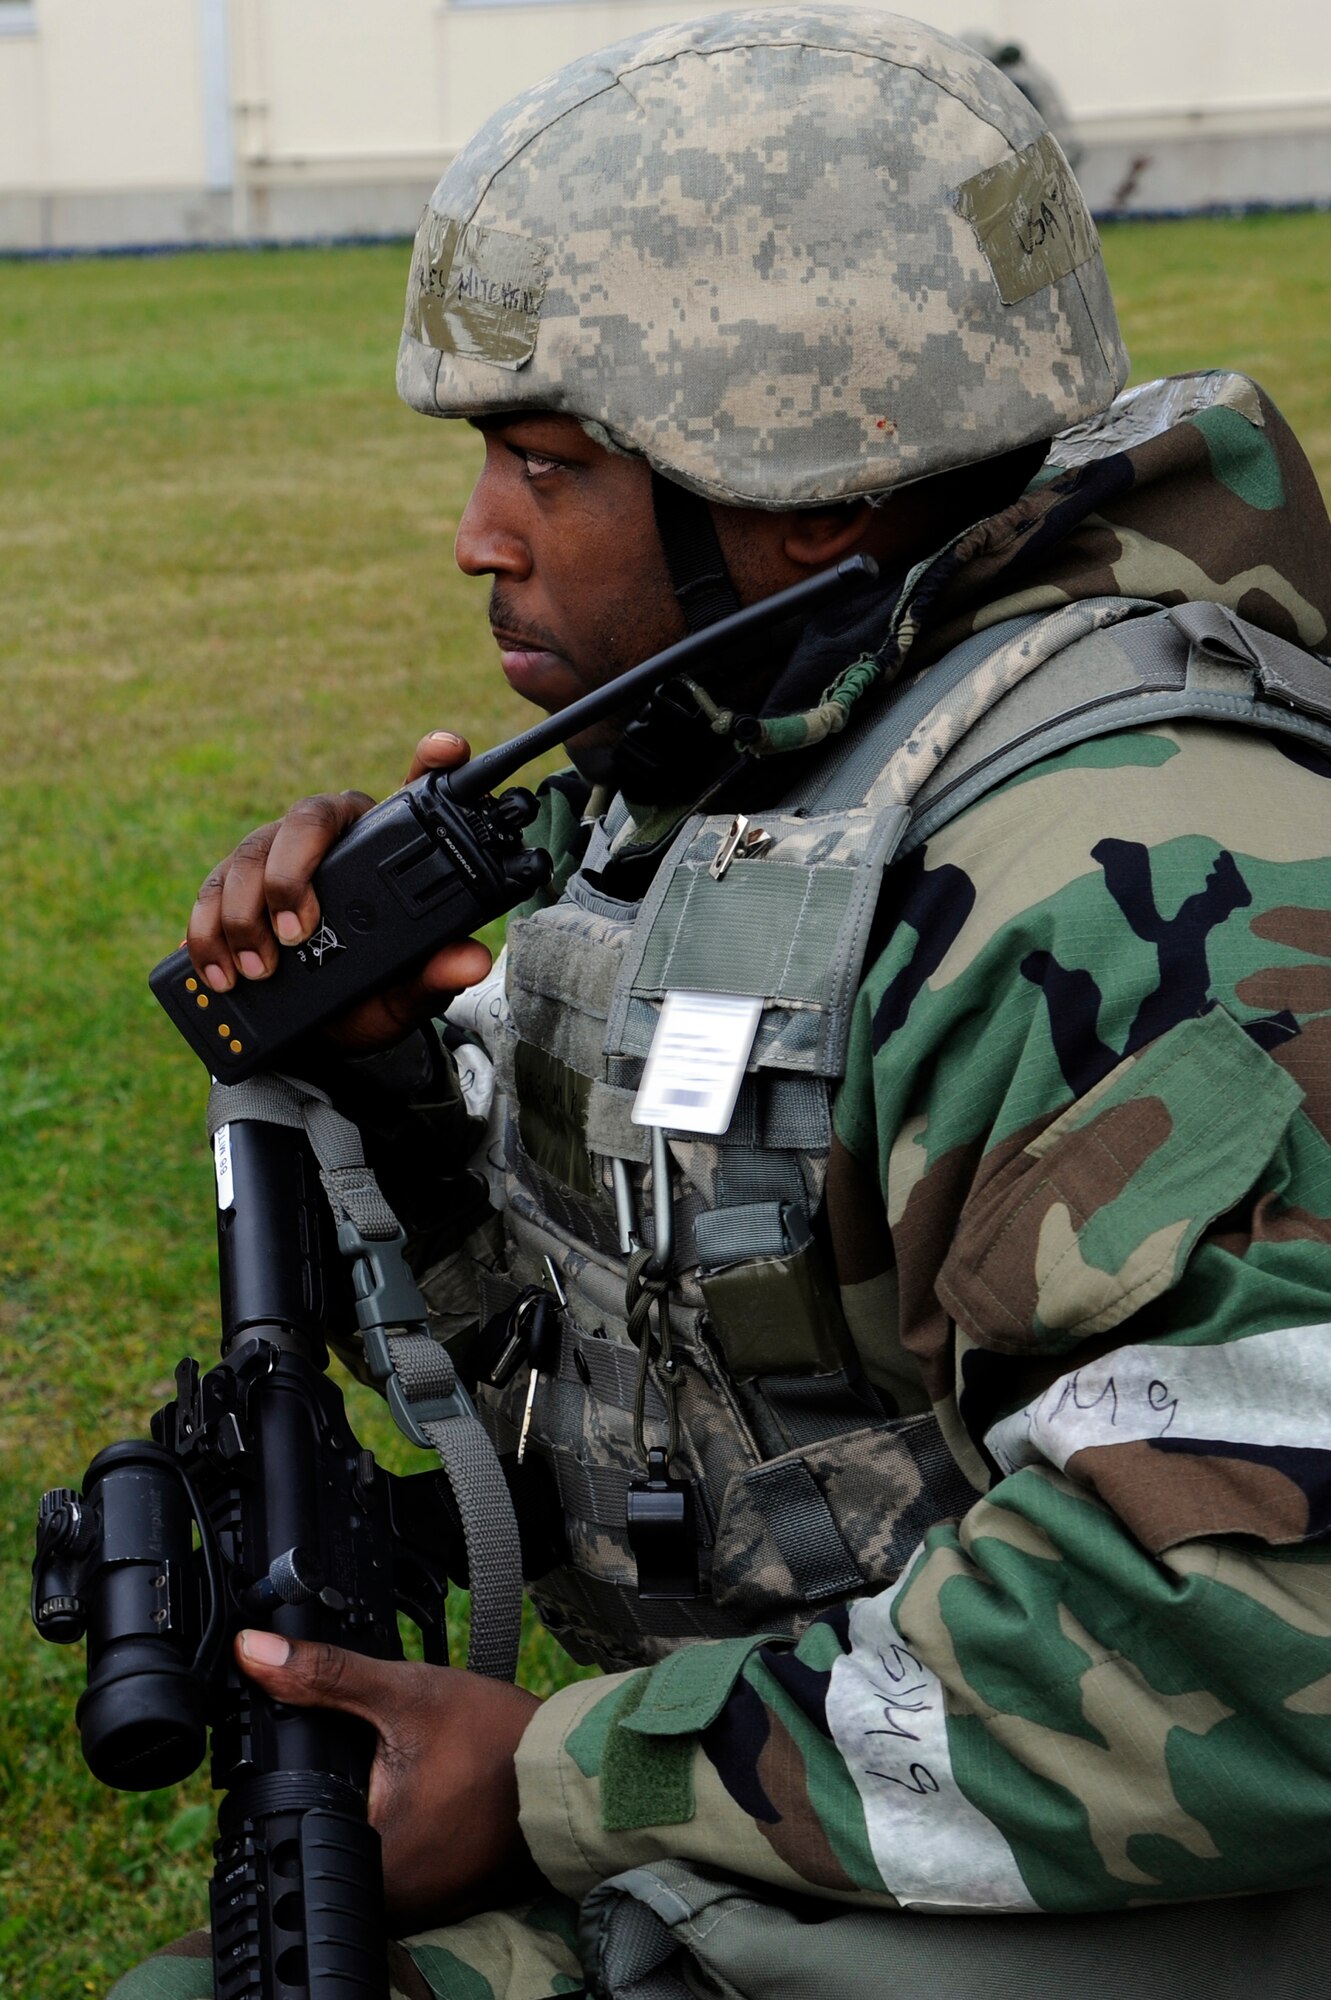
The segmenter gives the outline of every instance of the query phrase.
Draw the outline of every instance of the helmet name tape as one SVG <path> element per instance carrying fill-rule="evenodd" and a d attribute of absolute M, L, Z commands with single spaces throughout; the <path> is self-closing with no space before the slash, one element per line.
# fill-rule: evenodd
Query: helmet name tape
<path fill-rule="evenodd" d="M 428 207 L 418 233 L 408 307 L 409 323 L 416 339 L 436 349 L 515 370 L 529 360 L 534 350 L 545 287 L 548 252 L 545 245 L 514 233 L 462 222 Z"/>
<path fill-rule="evenodd" d="M 1051 133 L 1046 133 L 1012 157 L 971 177 L 956 190 L 958 211 L 972 225 L 1005 305 L 1017 304 L 1064 277 L 1096 254 L 1098 239 L 1084 200 L 1060 146 Z"/>

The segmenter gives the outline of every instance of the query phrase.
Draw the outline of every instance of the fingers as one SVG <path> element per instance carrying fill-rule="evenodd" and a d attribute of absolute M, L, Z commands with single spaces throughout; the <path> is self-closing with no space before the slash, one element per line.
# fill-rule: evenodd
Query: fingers
<path fill-rule="evenodd" d="M 315 931 L 320 913 L 311 878 L 331 846 L 374 802 L 362 792 L 349 791 L 302 798 L 283 818 L 256 829 L 204 880 L 191 914 L 186 941 L 195 968 L 214 992 L 228 992 L 238 980 L 268 977 L 277 967 L 280 945 L 300 944 Z M 456 768 L 467 761 L 471 752 L 464 737 L 437 729 L 418 741 L 407 782 L 431 770 Z M 434 994 L 459 988 L 484 975 L 464 970 L 449 988 L 450 973 L 435 973 L 426 984 Z M 408 1026 L 416 1026 L 432 1010 L 413 1004 Z M 390 1010 L 396 1020 L 403 1011 Z"/>
<path fill-rule="evenodd" d="M 421 1703 L 418 1666 L 371 1659 L 325 1642 L 294 1642 L 274 1633 L 247 1629 L 237 1634 L 236 1657 L 243 1670 L 274 1699 L 288 1706 L 329 1708 L 358 1717 L 374 1727 L 378 1740 L 370 1786 L 369 1809 L 376 1825 L 386 1815 L 415 1752 Z M 449 1669 L 423 1669 L 447 1679 Z M 431 1686 L 436 1701 L 444 1690 Z"/>
<path fill-rule="evenodd" d="M 190 916 L 186 941 L 195 967 L 213 991 L 226 992 L 235 982 L 242 953 L 252 949 L 237 935 L 233 948 L 224 923 L 223 904 L 230 875 L 235 870 L 252 881 L 257 868 L 261 880 L 263 862 L 279 823 L 273 821 L 250 834 L 231 855 L 210 872 L 201 886 Z M 246 963 L 247 976 L 261 976 L 265 969 L 261 953 L 254 953 L 255 964 Z"/>
<path fill-rule="evenodd" d="M 300 800 L 284 818 L 256 829 L 205 879 L 191 914 L 186 942 L 195 967 L 214 992 L 228 992 L 239 977 L 254 979 L 268 976 L 277 966 L 279 937 L 284 944 L 300 943 L 317 925 L 319 910 L 310 880 L 330 846 L 374 804 L 365 793 L 352 791 Z"/>
<path fill-rule="evenodd" d="M 335 795 L 320 795 L 299 800 L 279 823 L 267 857 L 262 888 L 273 930 L 284 945 L 300 943 L 313 932 L 319 922 L 319 906 L 310 881 L 321 860 L 346 830 L 369 809 L 374 802 L 361 792 L 345 792 Z M 273 951 L 269 970 L 277 962 Z"/>
<path fill-rule="evenodd" d="M 418 743 L 405 782 L 410 783 L 430 770 L 456 768 L 469 760 L 470 750 L 467 740 L 445 730 L 435 730 L 422 737 Z"/>
<path fill-rule="evenodd" d="M 441 1011 L 440 1003 L 449 1001 L 466 988 L 478 984 L 486 978 L 493 966 L 493 954 L 479 939 L 464 939 L 443 948 L 428 961 L 418 974 L 418 982 L 433 1014 Z"/>
<path fill-rule="evenodd" d="M 483 980 L 492 967 L 492 953 L 477 940 L 463 940 L 440 949 L 415 975 L 369 998 L 328 1026 L 327 1035 L 347 1056 L 365 1055 L 387 1047 L 443 1012 L 456 993 Z"/>

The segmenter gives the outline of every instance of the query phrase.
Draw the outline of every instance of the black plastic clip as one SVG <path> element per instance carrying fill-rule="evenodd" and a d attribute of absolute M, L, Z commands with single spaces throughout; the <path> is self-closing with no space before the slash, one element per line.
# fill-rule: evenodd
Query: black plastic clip
<path fill-rule="evenodd" d="M 342 1253 L 352 1259 L 356 1309 L 366 1361 L 373 1380 L 382 1388 L 397 1426 L 414 1444 L 426 1449 L 436 1448 L 421 1426 L 462 1416 L 476 1417 L 475 1405 L 449 1364 L 444 1374 L 451 1387 L 436 1395 L 412 1393 L 398 1372 L 390 1349 L 391 1328 L 408 1335 L 429 1335 L 425 1303 L 404 1256 L 405 1234 L 399 1227 L 391 1239 L 367 1239 L 353 1220 L 345 1216 L 338 1226 L 337 1239 Z M 437 1358 L 441 1364 L 447 1359 L 442 1350 Z"/>

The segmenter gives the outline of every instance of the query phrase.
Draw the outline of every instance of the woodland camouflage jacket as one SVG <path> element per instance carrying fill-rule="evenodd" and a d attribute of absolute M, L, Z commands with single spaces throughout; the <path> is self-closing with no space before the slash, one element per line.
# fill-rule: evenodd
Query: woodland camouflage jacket
<path fill-rule="evenodd" d="M 973 806 L 888 875 L 883 947 L 863 984 L 838 1114 L 827 1204 L 847 1316 L 869 1377 L 904 1412 L 933 1407 L 962 1465 L 988 1494 L 962 1520 L 936 1525 L 890 1591 L 826 1610 L 794 1645 L 751 1640 L 693 1645 L 656 1667 L 570 1686 L 544 1704 L 518 1754 L 525 1831 L 548 1879 L 574 1896 L 631 1865 L 676 1855 L 786 1891 L 885 1907 L 1070 1912 L 1293 1886 L 1331 1873 L 1331 1043 L 1331 760 L 1295 744 L 1191 721 L 1104 737 L 1050 758 Z M 1247 389 L 1141 442 L 1119 404 L 1121 447 L 1061 472 L 945 551 L 915 590 L 898 649 L 914 667 L 1003 616 L 1107 594 L 1222 602 L 1286 638 L 1325 648 L 1331 604 L 1331 527 L 1308 465 L 1274 407 Z"/>

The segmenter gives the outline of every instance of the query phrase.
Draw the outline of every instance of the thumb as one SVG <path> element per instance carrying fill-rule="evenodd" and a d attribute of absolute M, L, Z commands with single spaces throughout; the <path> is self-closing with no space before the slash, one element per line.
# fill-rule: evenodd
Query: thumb
<path fill-rule="evenodd" d="M 467 761 L 470 756 L 470 747 L 466 739 L 454 733 L 440 729 L 430 732 L 419 740 L 405 782 L 410 783 L 431 769 L 451 769 Z"/>
<path fill-rule="evenodd" d="M 270 1632 L 247 1629 L 238 1633 L 235 1656 L 242 1669 L 275 1699 L 293 1706 L 326 1707 L 353 1714 L 379 1726 L 386 1711 L 392 1706 L 391 1691 L 385 1687 L 384 1663 L 324 1642 L 292 1641 Z"/>

